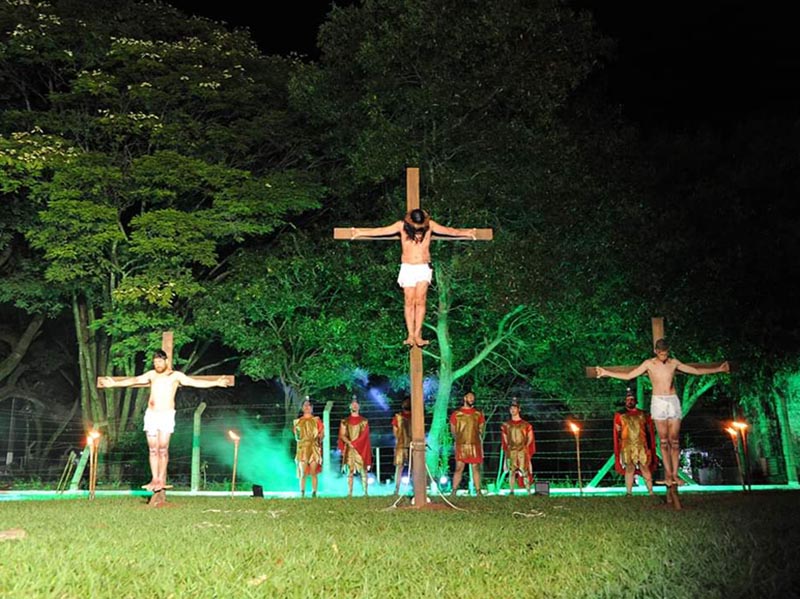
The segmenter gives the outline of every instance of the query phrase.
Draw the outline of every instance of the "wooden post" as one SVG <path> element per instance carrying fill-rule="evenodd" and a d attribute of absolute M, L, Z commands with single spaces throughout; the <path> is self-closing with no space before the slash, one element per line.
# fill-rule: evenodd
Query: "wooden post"
<path fill-rule="evenodd" d="M 412 435 L 411 446 L 412 479 L 414 492 L 415 506 L 422 507 L 427 504 L 427 468 L 425 459 L 426 449 L 424 414 L 423 376 L 422 353 L 421 348 L 414 346 L 409 353 L 410 358 L 411 392 L 411 431 Z"/>
<path fill-rule="evenodd" d="M 410 167 L 406 169 L 407 181 L 407 211 L 414 210 L 420 208 L 419 176 L 419 168 L 415 167 Z"/>
<path fill-rule="evenodd" d="M 201 423 L 201 416 L 207 406 L 206 402 L 201 402 L 194 412 L 193 423 L 192 451 L 191 468 L 191 492 L 199 492 L 200 467 L 200 445 Z"/>
<path fill-rule="evenodd" d="M 663 317 L 651 317 L 651 323 L 652 339 L 654 348 L 657 341 L 664 338 L 665 334 L 664 321 Z"/>
<path fill-rule="evenodd" d="M 167 369 L 173 369 L 174 336 L 173 331 L 166 331 L 162 333 L 162 348 L 167 355 Z"/>
<path fill-rule="evenodd" d="M 76 491 L 79 489 L 80 481 L 84 472 L 89 459 L 89 450 L 87 445 L 82 452 L 76 468 L 69 486 L 69 491 Z"/>
<path fill-rule="evenodd" d="M 324 433 L 322 445 L 323 459 L 322 461 L 323 469 L 322 473 L 324 477 L 330 474 L 331 468 L 331 447 L 330 424 L 330 416 L 334 401 L 327 401 L 323 413 L 323 419 Z"/>

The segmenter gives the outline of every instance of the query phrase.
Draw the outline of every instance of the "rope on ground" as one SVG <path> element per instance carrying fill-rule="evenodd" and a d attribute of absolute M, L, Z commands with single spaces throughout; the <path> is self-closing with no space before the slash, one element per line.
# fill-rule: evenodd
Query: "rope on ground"
<path fill-rule="evenodd" d="M 409 448 L 409 482 L 401 482 L 397 498 L 392 505 L 387 508 L 384 508 L 380 511 L 388 511 L 396 508 L 400 501 L 407 497 L 404 489 L 410 482 L 413 463 L 413 441 Z M 438 485 L 433 484 L 431 488 L 435 488 L 439 496 L 447 505 L 456 510 L 468 512 L 469 510 L 459 507 L 450 502 L 446 496 L 441 491 Z M 430 483 L 436 483 L 426 463 L 425 468 Z"/>

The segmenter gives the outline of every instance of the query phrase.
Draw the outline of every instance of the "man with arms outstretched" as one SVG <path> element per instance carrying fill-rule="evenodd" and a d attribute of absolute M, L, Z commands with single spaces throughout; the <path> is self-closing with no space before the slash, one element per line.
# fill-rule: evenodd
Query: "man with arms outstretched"
<path fill-rule="evenodd" d="M 192 378 L 184 373 L 172 370 L 168 365 L 167 353 L 158 349 L 153 356 L 153 369 L 139 376 L 115 381 L 112 377 L 100 377 L 99 386 L 104 388 L 125 387 L 136 385 L 150 385 L 150 396 L 144 418 L 144 425 L 149 451 L 149 462 L 152 476 L 150 482 L 142 488 L 152 491 L 162 490 L 166 484 L 169 441 L 174 430 L 175 418 L 175 396 L 179 386 L 187 386 L 199 388 L 226 387 L 230 385 L 228 377 L 223 376 L 211 381 Z"/>
<path fill-rule="evenodd" d="M 609 377 L 628 381 L 646 373 L 651 381 L 652 389 L 651 415 L 658 433 L 665 473 L 665 484 L 669 486 L 681 484 L 678 477 L 680 454 L 679 437 L 682 414 L 681 405 L 674 386 L 674 376 L 677 371 L 689 374 L 700 375 L 729 372 L 729 365 L 727 361 L 715 368 L 699 368 L 685 364 L 674 358 L 669 358 L 669 345 L 665 339 L 656 340 L 654 352 L 657 357 L 646 360 L 639 366 L 626 373 L 613 372 L 600 367 L 596 368 L 598 378 Z"/>
<path fill-rule="evenodd" d="M 403 344 L 412 346 L 416 345 L 422 347 L 430 343 L 422 338 L 422 327 L 426 310 L 427 291 L 432 279 L 430 248 L 431 239 L 434 234 L 476 240 L 476 229 L 459 229 L 447 227 L 433 221 L 423 209 L 415 209 L 407 213 L 404 219 L 386 227 L 372 228 L 351 228 L 352 239 L 367 237 L 383 237 L 399 234 L 401 242 L 401 267 L 397 282 L 404 289 L 404 312 L 407 331 L 407 337 Z"/>

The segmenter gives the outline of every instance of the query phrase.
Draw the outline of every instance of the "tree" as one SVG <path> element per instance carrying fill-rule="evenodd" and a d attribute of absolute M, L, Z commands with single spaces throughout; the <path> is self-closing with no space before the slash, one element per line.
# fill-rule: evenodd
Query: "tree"
<path fill-rule="evenodd" d="M 359 365 L 387 363 L 393 368 L 402 367 L 402 351 L 387 356 L 384 340 L 393 323 L 384 311 L 387 296 L 385 287 L 377 284 L 386 274 L 385 264 L 364 265 L 339 252 L 340 248 L 315 238 L 316 233 L 286 233 L 275 240 L 271 246 L 239 252 L 232 260 L 231 276 L 213 288 L 198 313 L 198 322 L 220 336 L 223 342 L 241 354 L 241 370 L 255 380 L 277 379 L 284 394 L 284 430 L 287 434 L 304 398 L 330 388 L 352 384 L 353 372 Z"/>
<path fill-rule="evenodd" d="M 2 149 L 3 196 L 21 215 L 0 241 L 12 239 L 36 267 L 32 276 L 70 309 L 78 342 L 83 422 L 106 427 L 111 446 L 140 413 L 146 396 L 131 390 L 97 391 L 94 377 L 117 369 L 129 375 L 137 368 L 143 349 L 155 347 L 162 328 L 177 327 L 177 348 L 197 340 L 201 333 L 191 322 L 193 307 L 204 291 L 225 275 L 229 256 L 245 241 L 272 233 L 293 215 L 316 206 L 322 190 L 301 168 L 302 149 L 278 137 L 294 126 L 286 108 L 285 82 L 294 66 L 291 60 L 262 58 L 245 33 L 232 33 L 209 21 L 186 17 L 163 5 L 128 2 L 114 5 L 62 3 L 5 7 L 4 19 L 18 22 L 0 46 L 0 79 L 9 91 L 4 101 Z M 197 342 L 183 367 L 191 369 L 209 343 Z M 10 281 L 20 273 L 7 273 Z"/>
<path fill-rule="evenodd" d="M 293 100 L 309 113 L 311 123 L 327 133 L 324 155 L 334 164 L 328 176 L 330 188 L 359 216 L 355 224 L 366 226 L 397 212 L 402 192 L 400 172 L 407 165 L 420 165 L 426 205 L 439 222 L 495 226 L 498 243 L 496 247 L 436 248 L 437 283 L 430 299 L 429 321 L 436 332 L 437 352 L 427 352 L 438 361 L 438 389 L 429 442 L 436 448 L 442 436 L 453 385 L 470 377 L 476 367 L 506 369 L 519 358 L 529 358 L 522 369 L 531 367 L 540 356 L 542 344 L 531 340 L 542 333 L 542 319 L 548 299 L 564 297 L 564 293 L 526 295 L 532 286 L 520 282 L 538 268 L 520 246 L 537 257 L 556 247 L 550 263 L 585 257 L 568 246 L 585 227 L 584 211 L 597 209 L 597 195 L 588 191 L 593 173 L 579 163 L 587 151 L 562 119 L 572 100 L 609 46 L 596 32 L 588 15 L 574 12 L 561 2 L 527 3 L 510 0 L 491 4 L 411 0 L 400 4 L 379 0 L 333 11 L 320 33 L 322 60 L 318 68 L 306 67 L 292 80 Z M 359 247 L 352 251 L 376 261 L 378 251 Z M 585 264 L 571 265 L 570 283 Z M 558 231 L 545 228 L 560 222 Z"/>

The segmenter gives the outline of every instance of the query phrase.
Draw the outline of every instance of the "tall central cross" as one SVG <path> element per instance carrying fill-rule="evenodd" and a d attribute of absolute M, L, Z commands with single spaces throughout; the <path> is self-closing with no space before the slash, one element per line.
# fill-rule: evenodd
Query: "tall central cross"
<path fill-rule="evenodd" d="M 172 369 L 174 346 L 174 335 L 172 331 L 166 331 L 162 333 L 162 345 L 161 349 L 167 354 L 167 368 Z M 228 380 L 229 386 L 233 386 L 236 378 L 232 375 L 207 375 L 199 376 L 191 375 L 193 379 L 213 381 L 219 380 L 221 376 L 225 376 Z M 136 384 L 129 387 L 138 388 L 149 387 L 149 384 Z M 130 378 L 128 377 L 111 377 L 113 380 L 118 381 Z M 98 377 L 97 387 L 102 388 L 99 383 L 100 379 L 106 377 Z"/>
<path fill-rule="evenodd" d="M 412 412 L 411 425 L 412 432 L 411 457 L 412 473 L 415 505 L 421 508 L 427 504 L 426 487 L 425 436 L 422 349 L 414 344 L 410 351 L 410 379 Z M 419 168 L 406 168 L 407 188 L 407 212 L 420 208 L 419 175 Z M 334 239 L 350 241 L 395 239 L 398 235 L 392 235 L 382 238 L 361 237 L 353 239 L 352 228 L 334 228 Z M 475 229 L 474 240 L 488 241 L 493 238 L 493 229 Z M 463 239 L 444 236 L 438 236 L 434 234 L 433 239 L 446 241 Z"/>
<path fill-rule="evenodd" d="M 651 322 L 652 340 L 653 348 L 658 340 L 665 338 L 664 317 L 652 317 Z M 615 456 L 612 455 L 589 483 L 587 487 L 593 487 L 598 485 L 602 479 L 610 470 L 614 464 Z M 609 366 L 601 366 L 606 370 L 614 372 L 628 372 L 639 365 Z M 723 362 L 715 362 L 713 363 L 688 363 L 689 366 L 704 368 L 715 368 L 720 366 Z M 585 373 L 588 378 L 597 378 L 597 370 L 595 366 L 585 367 Z M 683 402 L 682 407 L 683 416 L 685 416 L 692 407 L 693 402 Z"/>

